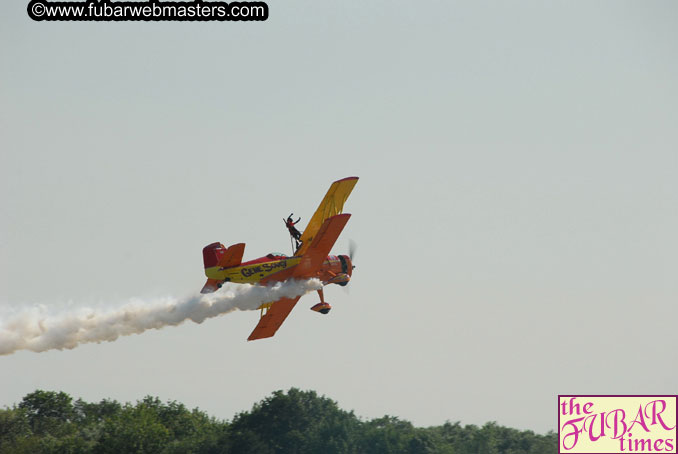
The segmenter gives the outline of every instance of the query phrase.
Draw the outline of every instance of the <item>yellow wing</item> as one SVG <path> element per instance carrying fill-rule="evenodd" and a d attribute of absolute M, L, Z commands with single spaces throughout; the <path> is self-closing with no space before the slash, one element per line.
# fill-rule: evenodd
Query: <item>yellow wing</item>
<path fill-rule="evenodd" d="M 302 256 L 310 246 L 323 223 L 329 218 L 342 213 L 344 204 L 358 180 L 358 177 L 349 177 L 336 181 L 332 184 L 316 211 L 310 220 L 300 239 L 302 244 L 295 254 L 295 256 Z"/>

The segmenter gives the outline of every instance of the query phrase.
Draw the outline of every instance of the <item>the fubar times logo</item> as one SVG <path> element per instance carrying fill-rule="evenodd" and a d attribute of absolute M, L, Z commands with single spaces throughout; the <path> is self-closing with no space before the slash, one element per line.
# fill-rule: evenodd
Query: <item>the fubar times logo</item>
<path fill-rule="evenodd" d="M 596 454 L 661 453 L 677 453 L 677 442 L 678 396 L 674 395 L 558 395 L 559 454 Z"/>

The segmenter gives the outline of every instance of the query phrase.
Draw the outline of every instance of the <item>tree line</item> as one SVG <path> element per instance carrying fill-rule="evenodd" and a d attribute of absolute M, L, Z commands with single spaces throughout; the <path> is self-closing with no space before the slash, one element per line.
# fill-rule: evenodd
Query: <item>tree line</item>
<path fill-rule="evenodd" d="M 340 409 L 336 402 L 314 392 L 291 388 L 286 392 L 278 391 L 254 405 L 251 410 L 239 413 L 230 421 L 219 420 L 197 409 L 190 410 L 176 401 L 161 402 L 157 397 L 147 396 L 134 404 L 105 399 L 97 403 L 90 403 L 61 392 L 37 390 L 25 396 L 18 405 L 0 410 L 0 454 L 111 454 L 128 453 L 151 454 L 213 454 L 250 453 L 254 454 L 303 453 L 374 453 L 515 454 L 548 454 L 557 452 L 557 438 L 554 432 L 542 435 L 487 423 L 481 427 L 447 422 L 440 426 L 419 428 L 404 420 L 390 416 L 367 420 L 359 419 L 353 412 Z"/>

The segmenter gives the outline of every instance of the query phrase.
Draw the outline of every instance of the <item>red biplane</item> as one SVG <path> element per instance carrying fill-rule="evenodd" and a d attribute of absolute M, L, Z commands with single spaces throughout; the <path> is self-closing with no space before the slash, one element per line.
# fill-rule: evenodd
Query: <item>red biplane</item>
<path fill-rule="evenodd" d="M 317 278 L 325 285 L 331 284 L 346 285 L 350 280 L 354 266 L 349 255 L 328 255 L 350 217 L 347 213 L 342 214 L 344 204 L 357 182 L 358 177 L 348 177 L 333 183 L 298 241 L 299 245 L 292 257 L 274 253 L 246 262 L 242 262 L 245 244 L 240 242 L 227 248 L 220 242 L 210 244 L 203 249 L 204 270 L 208 279 L 200 293 L 211 293 L 217 291 L 225 282 L 258 284 L 262 285 L 293 279 Z M 263 304 L 260 308 L 261 316 L 258 324 L 247 340 L 254 340 L 273 336 L 294 307 L 300 297 L 295 298 L 282 298 L 277 301 Z M 314 311 L 327 314 L 332 307 L 324 299 L 322 287 L 318 292 L 321 301 L 312 307 Z"/>

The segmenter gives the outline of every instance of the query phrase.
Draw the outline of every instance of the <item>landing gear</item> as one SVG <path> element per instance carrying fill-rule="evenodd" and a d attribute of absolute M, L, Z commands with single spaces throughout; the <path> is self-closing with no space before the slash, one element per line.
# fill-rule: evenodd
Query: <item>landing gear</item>
<path fill-rule="evenodd" d="M 331 309 L 331 305 L 328 303 L 324 301 L 324 297 L 323 290 L 322 288 L 318 290 L 318 293 L 321 301 L 310 308 L 311 310 L 324 314 L 328 314 Z"/>
<path fill-rule="evenodd" d="M 328 314 L 331 309 L 331 306 L 327 303 L 319 303 L 310 308 L 312 309 L 311 310 L 324 314 Z"/>

